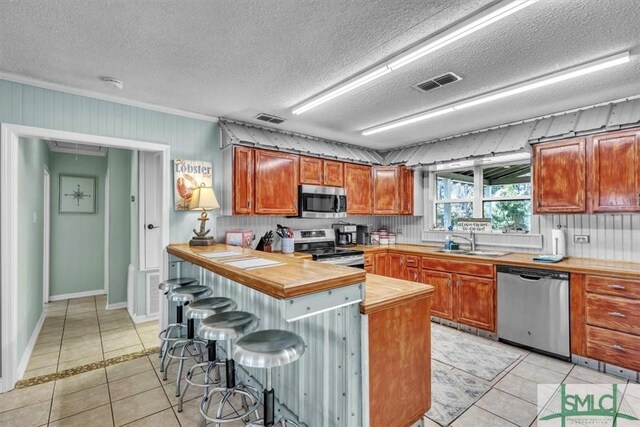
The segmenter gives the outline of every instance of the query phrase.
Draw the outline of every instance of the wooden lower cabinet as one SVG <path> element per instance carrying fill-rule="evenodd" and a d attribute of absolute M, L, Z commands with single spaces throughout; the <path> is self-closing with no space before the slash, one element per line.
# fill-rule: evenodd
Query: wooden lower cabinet
<path fill-rule="evenodd" d="M 429 284 L 434 287 L 434 291 L 432 299 L 432 307 L 431 311 L 433 315 L 444 319 L 453 320 L 453 289 L 452 285 L 453 279 L 453 274 L 444 272 L 422 269 L 421 274 L 421 283 Z"/>
<path fill-rule="evenodd" d="M 455 279 L 456 291 L 456 300 L 455 305 L 456 315 L 455 317 L 458 322 L 468 325 L 491 331 L 496 331 L 495 315 L 496 309 L 495 280 L 491 279 L 464 275 L 456 275 Z"/>
<path fill-rule="evenodd" d="M 392 426 L 409 427 L 422 418 L 431 405 L 431 331 L 429 310 L 430 297 L 411 300 L 367 315 L 368 319 L 368 327 L 369 413 L 369 427 L 387 427 Z"/>
<path fill-rule="evenodd" d="M 586 356 L 595 359 L 633 370 L 640 371 L 640 336 L 624 333 L 587 325 L 586 328 Z"/>
<path fill-rule="evenodd" d="M 388 259 L 389 267 L 388 276 L 394 278 L 406 280 L 405 256 L 401 254 L 393 253 L 388 253 Z"/>
<path fill-rule="evenodd" d="M 364 266 L 365 272 L 374 274 L 374 258 L 373 254 L 365 254 L 364 257 Z"/>
<path fill-rule="evenodd" d="M 407 267 L 406 270 L 406 280 L 412 281 L 415 282 L 420 282 L 420 270 L 419 268 L 411 267 Z"/>
<path fill-rule="evenodd" d="M 380 253 L 374 255 L 374 273 L 378 275 L 389 276 L 389 270 L 388 253 Z"/>

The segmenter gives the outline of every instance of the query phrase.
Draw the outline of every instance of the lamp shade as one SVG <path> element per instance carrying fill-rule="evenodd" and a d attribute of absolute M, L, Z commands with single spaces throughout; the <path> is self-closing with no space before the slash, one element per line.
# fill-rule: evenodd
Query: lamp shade
<path fill-rule="evenodd" d="M 189 205 L 189 210 L 211 209 L 215 209 L 220 207 L 215 194 L 211 187 L 200 186 L 202 187 L 195 187 L 192 192 L 192 194 Z"/>

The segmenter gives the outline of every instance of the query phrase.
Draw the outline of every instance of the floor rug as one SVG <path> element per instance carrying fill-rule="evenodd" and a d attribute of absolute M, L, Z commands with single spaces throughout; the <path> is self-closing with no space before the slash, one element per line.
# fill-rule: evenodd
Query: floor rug
<path fill-rule="evenodd" d="M 481 382 L 475 380 L 468 376 L 450 369 L 444 369 L 434 366 L 432 369 L 432 387 L 431 391 L 432 395 L 431 408 L 426 415 L 428 418 L 442 426 L 448 426 L 457 418 L 482 397 L 490 388 L 490 386 Z"/>
<path fill-rule="evenodd" d="M 518 354 L 470 339 L 465 338 L 463 334 L 448 331 L 443 327 L 432 327 L 432 358 L 446 364 L 488 381 L 492 381 L 496 376 L 519 358 Z"/>

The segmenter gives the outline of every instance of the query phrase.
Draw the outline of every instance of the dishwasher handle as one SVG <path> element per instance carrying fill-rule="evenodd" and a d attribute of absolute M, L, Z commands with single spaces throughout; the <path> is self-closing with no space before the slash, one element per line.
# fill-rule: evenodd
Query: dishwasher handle
<path fill-rule="evenodd" d="M 533 276 L 520 274 L 519 277 L 521 279 L 525 281 L 536 282 L 542 279 L 542 277 L 537 276 Z"/>
<path fill-rule="evenodd" d="M 505 265 L 497 265 L 496 269 L 498 273 L 503 273 L 515 275 L 525 279 L 533 280 L 538 279 L 546 278 L 564 280 L 569 280 L 569 273 L 561 271 L 539 269 Z"/>

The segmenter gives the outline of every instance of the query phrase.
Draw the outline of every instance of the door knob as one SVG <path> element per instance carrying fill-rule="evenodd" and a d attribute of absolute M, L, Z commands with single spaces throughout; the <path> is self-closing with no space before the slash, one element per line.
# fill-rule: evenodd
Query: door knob
<path fill-rule="evenodd" d="M 156 226 L 152 224 L 148 224 L 147 227 L 147 229 L 152 230 L 157 228 L 161 228 L 158 226 Z"/>

